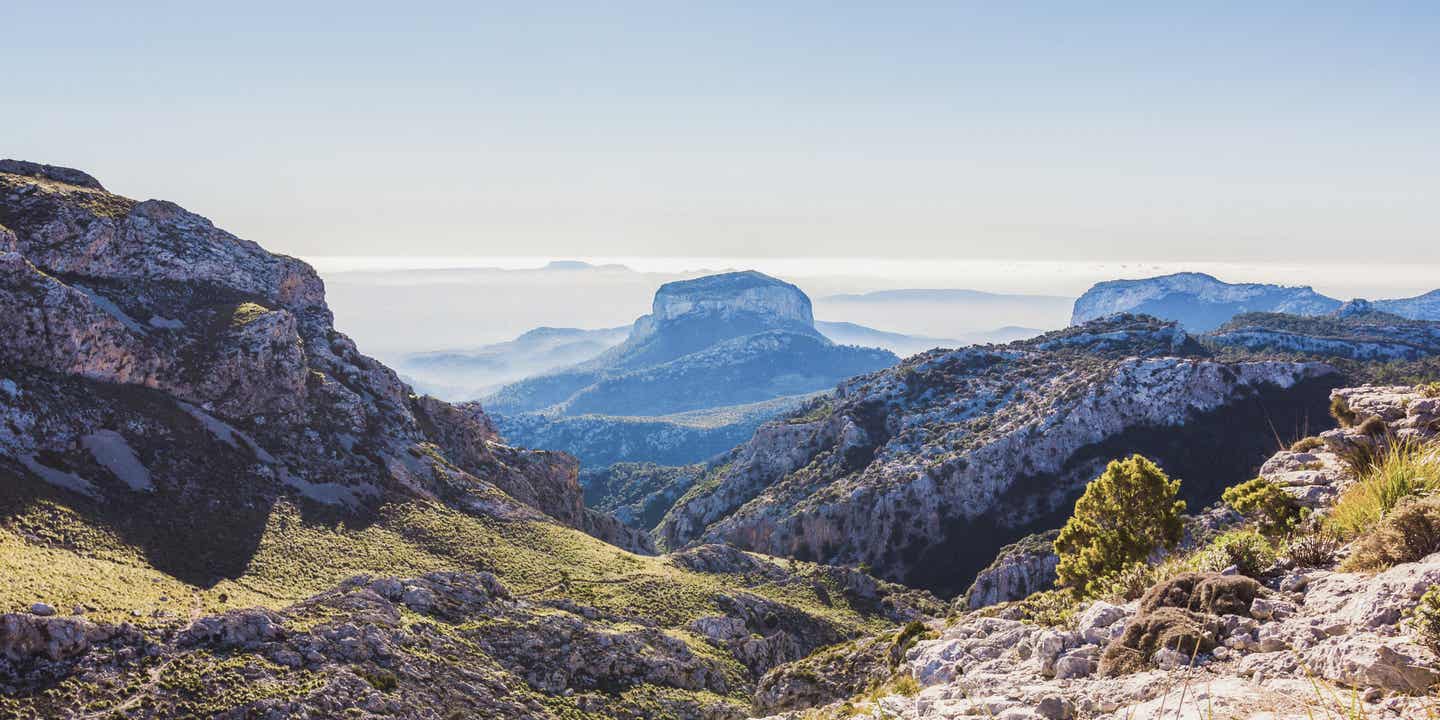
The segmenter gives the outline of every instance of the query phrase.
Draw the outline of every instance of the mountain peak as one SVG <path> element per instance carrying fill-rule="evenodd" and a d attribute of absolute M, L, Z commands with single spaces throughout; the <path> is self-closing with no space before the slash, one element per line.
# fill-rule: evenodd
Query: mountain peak
<path fill-rule="evenodd" d="M 806 294 L 794 285 L 753 270 L 726 273 L 667 283 L 658 288 L 652 307 L 652 317 L 657 324 L 698 316 L 717 316 L 721 318 L 753 316 L 769 325 L 800 325 L 813 330 L 814 319 L 810 300 Z"/>
<path fill-rule="evenodd" d="M 1117 313 L 1147 314 L 1180 322 L 1187 330 L 1201 332 L 1214 329 L 1235 315 L 1246 312 L 1282 312 L 1300 315 L 1323 315 L 1339 307 L 1340 301 L 1319 294 L 1307 286 L 1288 286 L 1254 283 L 1227 283 L 1207 274 L 1194 271 L 1146 278 L 1105 281 L 1092 286 L 1075 303 L 1071 322 L 1075 325 Z"/>

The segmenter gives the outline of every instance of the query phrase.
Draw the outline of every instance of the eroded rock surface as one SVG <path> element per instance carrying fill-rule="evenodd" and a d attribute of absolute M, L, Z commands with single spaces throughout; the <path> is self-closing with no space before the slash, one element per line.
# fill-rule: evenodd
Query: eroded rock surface
<path fill-rule="evenodd" d="M 520 451 L 503 445 L 482 409 L 462 409 L 412 393 L 391 370 L 359 352 L 350 339 L 335 331 L 321 280 L 308 265 L 227 233 L 200 216 L 165 201 L 137 202 L 108 193 L 84 172 L 8 160 L 0 168 L 0 376 L 0 460 L 9 470 L 97 500 L 146 493 L 156 502 L 210 492 L 248 509 L 286 492 L 352 512 L 397 495 L 432 497 L 474 513 L 515 518 L 550 518 L 644 551 L 649 543 L 583 511 L 575 461 L 560 454 Z"/>
<path fill-rule="evenodd" d="M 835 391 L 828 407 L 763 426 L 751 441 L 712 463 L 711 475 L 679 501 L 656 531 L 668 548 L 699 542 L 724 542 L 766 553 L 873 567 L 887 578 L 958 594 L 1006 542 L 1059 524 L 1084 485 L 1115 454 L 1140 451 L 1157 459 L 1171 474 L 1186 478 L 1186 491 L 1197 505 L 1214 501 L 1225 484 L 1243 481 L 1274 446 L 1256 442 L 1269 432 L 1261 405 L 1275 415 L 1321 416 L 1334 371 L 1324 363 L 1271 361 L 1218 362 L 1174 324 L 1128 316 L 1090 324 L 1012 344 L 932 352 L 909 358 L 900 367 L 845 381 Z"/>

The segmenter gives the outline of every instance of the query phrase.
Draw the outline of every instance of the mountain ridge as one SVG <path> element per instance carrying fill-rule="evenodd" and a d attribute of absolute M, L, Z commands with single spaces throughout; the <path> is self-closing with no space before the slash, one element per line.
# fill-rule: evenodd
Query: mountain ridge
<path fill-rule="evenodd" d="M 1105 281 L 1094 285 L 1076 299 L 1071 318 L 1071 325 L 1122 312 L 1145 314 L 1176 321 L 1194 332 L 1206 332 L 1216 328 L 1235 316 L 1250 312 L 1269 312 L 1309 316 L 1325 315 L 1339 310 L 1344 303 L 1340 300 L 1320 294 L 1308 286 L 1287 286 L 1259 283 L 1227 283 L 1205 273 L 1186 272 L 1146 278 Z M 1440 290 L 1409 298 L 1371 301 L 1374 308 L 1410 319 L 1440 320 Z"/>

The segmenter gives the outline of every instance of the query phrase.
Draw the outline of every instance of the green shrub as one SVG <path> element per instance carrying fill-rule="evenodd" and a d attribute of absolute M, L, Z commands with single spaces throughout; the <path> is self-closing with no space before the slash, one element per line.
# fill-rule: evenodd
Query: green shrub
<path fill-rule="evenodd" d="M 1023 620 L 1039 625 L 1058 627 L 1072 627 L 1082 601 L 1076 593 L 1068 589 L 1060 588 L 1034 593 L 1017 603 Z"/>
<path fill-rule="evenodd" d="M 1263 532 L 1272 534 L 1290 530 L 1300 518 L 1300 508 L 1296 500 L 1280 486 L 1260 476 L 1249 481 L 1226 489 L 1222 494 L 1223 501 L 1238 513 L 1257 522 Z"/>
<path fill-rule="evenodd" d="M 935 633 L 931 632 L 921 621 L 911 621 L 899 631 L 893 639 L 887 653 L 891 668 L 898 666 L 903 659 L 906 652 L 915 644 L 921 640 L 935 637 Z"/>
<path fill-rule="evenodd" d="M 1288 448 L 1293 452 L 1308 452 L 1323 447 L 1325 444 L 1321 438 L 1314 436 L 1310 436 L 1296 441 Z"/>
<path fill-rule="evenodd" d="M 231 323 L 232 326 L 242 326 L 251 323 L 270 311 L 268 308 L 252 302 L 246 302 L 238 305 L 232 312 Z"/>
<path fill-rule="evenodd" d="M 1054 544 L 1059 560 L 1057 574 L 1061 585 L 1093 594 L 1100 591 L 1106 577 L 1148 557 L 1157 549 L 1174 547 L 1181 537 L 1184 502 L 1176 499 L 1180 485 L 1180 480 L 1170 480 L 1162 470 L 1151 461 L 1137 454 L 1123 461 L 1111 461 L 1103 473 L 1088 485 Z"/>
<path fill-rule="evenodd" d="M 377 668 L 373 670 L 367 670 L 362 668 L 358 673 L 374 688 L 382 692 L 390 692 L 394 690 L 398 687 L 398 679 L 395 673 L 387 669 L 381 668 Z"/>
<path fill-rule="evenodd" d="M 1394 442 L 1381 452 L 1357 482 L 1341 495 L 1329 517 L 1328 527 L 1343 539 L 1354 539 L 1374 527 L 1386 514 L 1403 500 L 1429 494 L 1440 489 L 1440 454 L 1434 449 L 1407 440 Z"/>
<path fill-rule="evenodd" d="M 1430 383 L 1418 386 L 1418 389 L 1423 398 L 1435 398 L 1440 397 L 1440 382 L 1430 382 Z"/>
<path fill-rule="evenodd" d="M 1150 587 L 1156 583 L 1156 567 L 1144 561 L 1138 561 L 1128 565 L 1117 572 L 1111 573 L 1095 584 L 1095 598 L 1124 603 L 1140 597 Z"/>
<path fill-rule="evenodd" d="M 1427 648 L 1432 654 L 1440 655 L 1440 585 L 1431 585 L 1416 607 L 1409 611 L 1407 624 L 1417 644 Z"/>
<path fill-rule="evenodd" d="M 1340 426 L 1345 427 L 1349 427 L 1353 426 L 1357 418 L 1357 414 L 1349 407 L 1348 403 L 1343 396 L 1336 396 L 1332 397 L 1329 408 L 1330 413 Z"/>
<path fill-rule="evenodd" d="M 1242 529 L 1223 533 L 1210 542 L 1200 554 L 1198 564 L 1200 570 L 1217 572 L 1233 565 L 1243 575 L 1250 577 L 1257 577 L 1267 569 L 1274 565 L 1277 555 L 1275 548 L 1265 536 L 1253 529 Z"/>
<path fill-rule="evenodd" d="M 1440 495 L 1419 499 L 1404 499 L 1355 542 L 1344 564 L 1344 569 L 1374 571 L 1383 570 L 1398 564 L 1416 561 L 1440 549 Z"/>

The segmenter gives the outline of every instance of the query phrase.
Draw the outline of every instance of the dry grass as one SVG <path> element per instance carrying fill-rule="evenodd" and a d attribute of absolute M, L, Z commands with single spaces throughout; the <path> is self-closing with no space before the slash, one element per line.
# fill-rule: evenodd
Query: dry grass
<path fill-rule="evenodd" d="M 1422 445 L 1412 441 L 1400 440 L 1389 444 L 1388 448 L 1378 454 L 1370 468 L 1362 474 L 1359 481 L 1340 496 L 1327 522 L 1327 527 L 1343 538 L 1352 539 L 1368 531 L 1403 500 L 1431 494 L 1440 489 L 1440 454 L 1436 448 Z"/>

